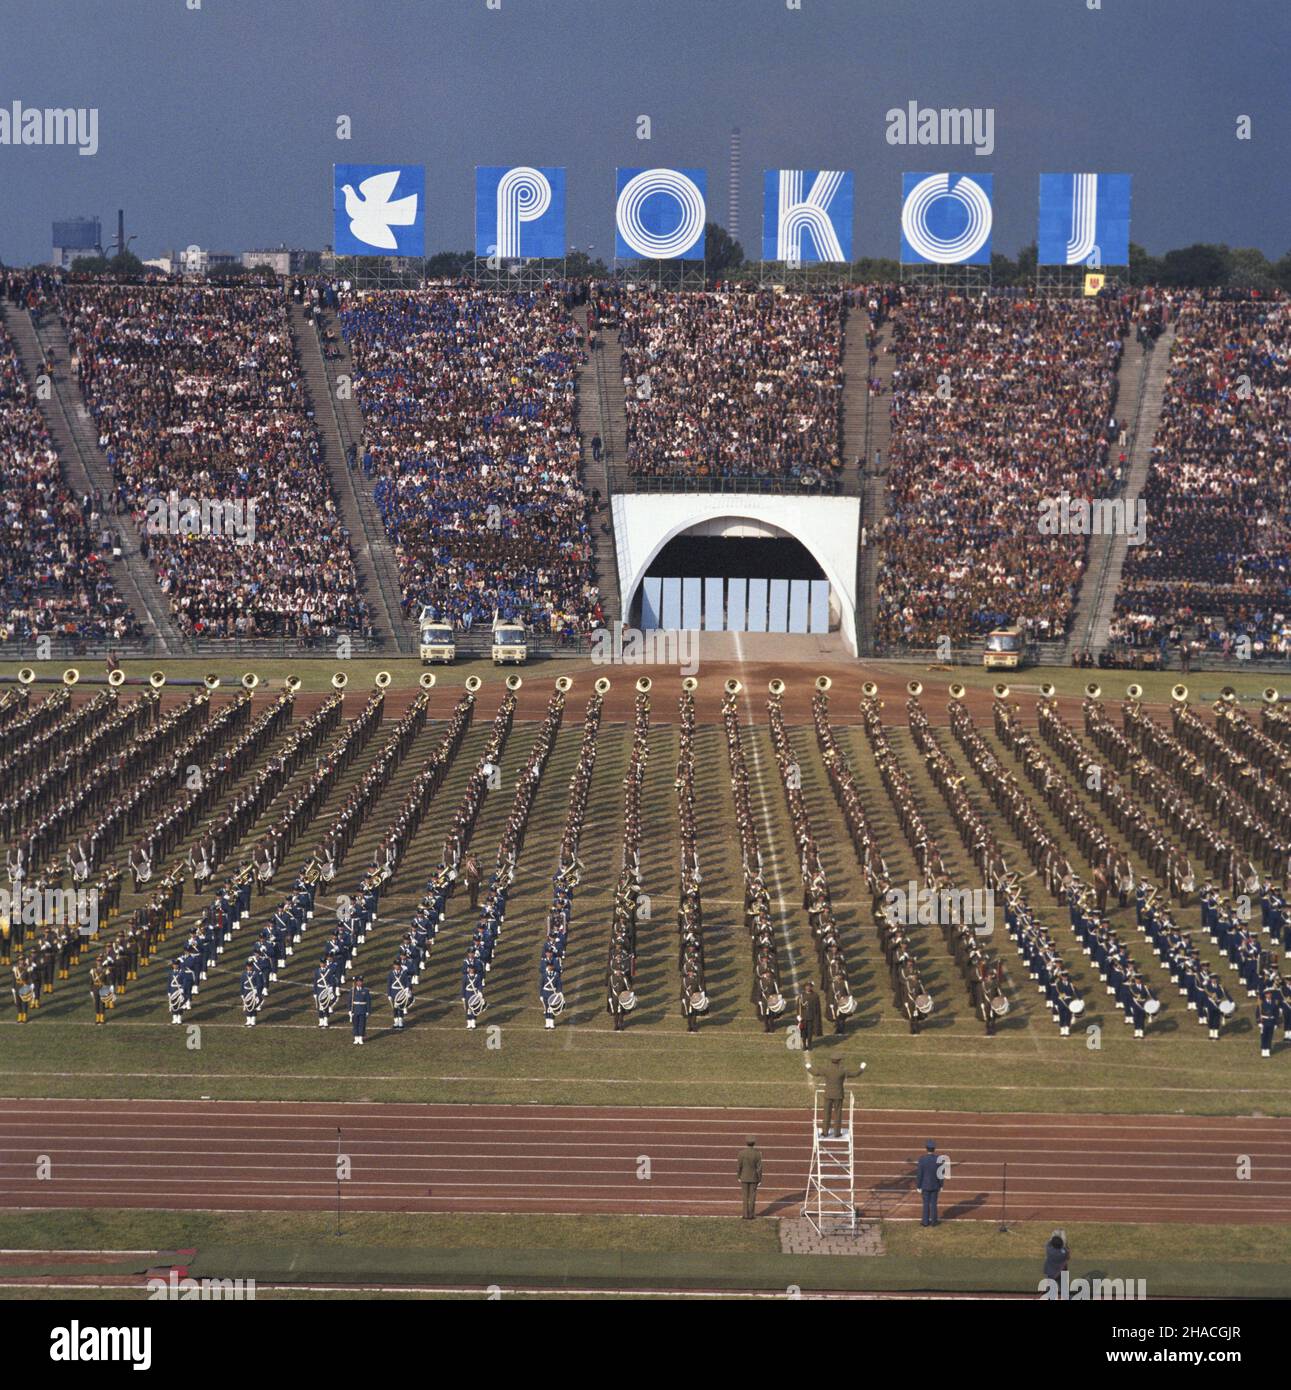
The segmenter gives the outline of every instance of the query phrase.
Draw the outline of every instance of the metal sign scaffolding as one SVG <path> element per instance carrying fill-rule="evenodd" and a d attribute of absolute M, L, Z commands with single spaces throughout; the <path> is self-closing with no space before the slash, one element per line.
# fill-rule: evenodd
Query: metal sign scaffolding
<path fill-rule="evenodd" d="M 846 1127 L 840 1137 L 829 1137 L 822 1133 L 821 1106 L 823 1087 L 817 1086 L 814 1093 L 812 1162 L 801 1213 L 818 1235 L 856 1234 L 857 1228 L 853 1137 L 854 1093 L 848 1091 Z"/>

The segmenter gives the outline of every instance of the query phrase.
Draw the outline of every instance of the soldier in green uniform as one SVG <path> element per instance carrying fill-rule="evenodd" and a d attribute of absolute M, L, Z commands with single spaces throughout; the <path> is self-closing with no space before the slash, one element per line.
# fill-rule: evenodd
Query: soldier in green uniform
<path fill-rule="evenodd" d="M 739 1154 L 737 1162 L 737 1175 L 742 1187 L 743 1195 L 743 1219 L 754 1219 L 757 1189 L 762 1179 L 763 1165 L 763 1158 L 756 1144 L 756 1138 L 751 1136 L 746 1139 L 746 1146 Z"/>
<path fill-rule="evenodd" d="M 840 1137 L 843 1118 L 844 1084 L 847 1080 L 857 1077 L 865 1070 L 866 1063 L 862 1063 L 856 1071 L 846 1071 L 843 1055 L 835 1053 L 818 1073 L 809 1060 L 807 1066 L 816 1078 L 823 1081 L 825 1089 L 825 1122 L 821 1132 L 823 1137 Z"/>

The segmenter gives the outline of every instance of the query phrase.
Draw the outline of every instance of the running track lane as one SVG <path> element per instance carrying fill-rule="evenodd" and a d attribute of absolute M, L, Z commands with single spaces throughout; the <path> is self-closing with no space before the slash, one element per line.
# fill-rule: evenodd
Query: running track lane
<path fill-rule="evenodd" d="M 0 1101 L 0 1208 L 157 1208 L 179 1210 L 320 1210 L 336 1203 L 337 1129 L 353 1175 L 341 1185 L 343 1206 L 352 1211 L 614 1213 L 732 1216 L 740 1211 L 734 1161 L 746 1135 L 755 1134 L 765 1158 L 759 1213 L 796 1216 L 810 1163 L 810 1119 L 806 1113 L 770 1109 L 614 1108 L 544 1106 L 41 1100 Z M 1010 1219 L 1250 1223 L 1291 1222 L 1291 1118 L 1048 1115 L 857 1111 L 857 1197 L 867 1216 L 918 1218 L 910 1174 L 929 1137 L 951 1158 L 951 1175 L 942 1199 L 942 1216 L 1000 1220 L 1006 1161 Z M 49 1156 L 50 1177 L 37 1179 L 39 1156 Z M 1250 1159 L 1250 1179 L 1238 1178 L 1240 1156 Z"/>

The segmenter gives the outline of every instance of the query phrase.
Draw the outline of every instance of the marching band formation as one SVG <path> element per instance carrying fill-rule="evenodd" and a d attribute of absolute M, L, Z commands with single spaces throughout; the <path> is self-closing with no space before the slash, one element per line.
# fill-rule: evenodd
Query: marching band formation
<path fill-rule="evenodd" d="M 31 922 L 16 905 L 0 923 L 0 939 L 18 1020 L 26 1023 L 88 957 L 94 1019 L 101 1025 L 177 931 L 180 945 L 164 952 L 168 1017 L 179 1024 L 237 933 L 256 921 L 239 988 L 245 1025 L 254 1028 L 272 989 L 316 919 L 318 884 L 331 885 L 426 723 L 432 677 L 335 810 L 288 892 L 261 914 L 253 909 L 383 722 L 386 675 L 353 721 L 342 722 L 343 677 L 315 712 L 293 729 L 294 679 L 253 719 L 254 676 L 220 709 L 212 709 L 213 677 L 163 714 L 159 672 L 137 698 L 122 700 L 122 676 L 77 706 L 74 674 L 34 708 L 27 682 L 0 695 L 0 812 L 10 890 L 60 891 L 67 881 L 94 892 L 93 921 Z M 1037 917 L 969 785 L 976 782 L 1067 922 L 1075 942 L 1138 1040 L 1168 1006 L 1136 957 L 1148 960 L 1216 1043 L 1233 1024 L 1241 992 L 1252 1002 L 1261 1056 L 1271 1056 L 1278 1028 L 1291 1041 L 1291 984 L 1279 966 L 1291 929 L 1282 883 L 1291 867 L 1291 718 L 1271 694 L 1257 723 L 1227 691 L 1206 722 L 1177 687 L 1170 726 L 1150 715 L 1132 686 L 1117 726 L 1088 686 L 1081 739 L 1043 686 L 1033 732 L 997 686 L 992 746 L 952 685 L 949 732 L 972 776 L 963 775 L 927 719 L 912 681 L 907 709 L 912 743 L 985 886 L 1003 899 L 1006 932 L 1064 1036 L 1086 1008 L 1052 932 Z M 477 917 L 463 956 L 461 998 L 468 1028 L 477 1026 L 537 794 L 562 724 L 568 678 L 558 681 L 515 787 L 486 883 L 470 842 L 512 728 L 519 677 L 514 677 L 449 823 L 438 865 L 396 949 L 384 990 L 396 1030 L 403 1028 L 458 877 L 466 881 Z M 311 982 L 318 1024 L 325 1029 L 347 991 L 354 1043 L 362 1045 L 374 1002 L 356 964 L 386 891 L 469 731 L 479 682 L 473 677 L 323 942 Z M 797 859 L 820 990 L 804 981 L 794 1016 L 807 1047 L 826 1025 L 841 1033 L 858 1006 L 784 708 L 784 683 L 772 682 L 767 706 L 770 740 Z M 811 703 L 816 746 L 871 900 L 874 940 L 884 953 L 896 1009 L 916 1033 L 935 1008 L 920 972 L 926 949 L 893 903 L 893 886 L 862 786 L 829 720 L 829 678 L 819 678 Z M 785 925 L 775 920 L 756 818 L 739 714 L 740 682 L 728 681 L 722 705 L 758 1018 L 769 1033 L 787 1012 L 779 959 Z M 651 917 L 639 869 L 652 682 L 637 681 L 606 973 L 607 1010 L 620 1031 L 636 1005 L 637 932 Z M 674 789 L 680 852 L 676 927 L 681 1014 L 693 1032 L 708 1009 L 698 815 L 694 678 L 682 682 Z M 547 1029 L 563 1013 L 566 957 L 607 680 L 588 702 L 559 845 L 539 962 L 538 996 Z M 861 723 L 888 804 L 931 902 L 964 899 L 883 720 L 876 689 L 866 686 Z M 933 917 L 988 1035 L 1010 1011 L 1010 983 L 988 937 L 953 907 Z M 140 901 L 118 922 L 126 872 Z M 185 922 L 188 882 L 201 898 Z M 1198 887 L 1194 855 L 1210 875 Z M 1133 909 L 1133 927 L 1110 914 Z"/>

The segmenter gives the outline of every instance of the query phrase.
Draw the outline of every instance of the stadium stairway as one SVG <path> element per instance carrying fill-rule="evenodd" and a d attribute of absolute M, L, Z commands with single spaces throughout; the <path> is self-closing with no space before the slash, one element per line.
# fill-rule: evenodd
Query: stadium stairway
<path fill-rule="evenodd" d="M 402 615 L 397 564 L 369 486 L 357 467 L 353 471 L 346 466 L 346 446 L 351 443 L 362 453 L 362 419 L 359 405 L 352 395 L 338 400 L 335 379 L 342 374 L 353 381 L 353 366 L 333 315 L 320 309 L 318 317 L 323 329 L 336 329 L 342 357 L 329 366 L 322 353 L 318 326 L 306 317 L 302 304 L 290 303 L 291 330 L 329 474 L 350 539 L 363 592 L 372 609 L 374 627 L 384 645 L 404 655 L 416 654 L 415 634 Z"/>
<path fill-rule="evenodd" d="M 44 315 L 39 332 L 29 313 L 10 305 L 0 307 L 0 314 L 17 346 L 25 377 L 34 388 L 46 360 L 52 364 L 50 396 L 37 400 L 60 458 L 66 481 L 79 498 L 96 489 L 107 499 L 115 496 L 115 486 L 106 456 L 99 448 L 97 433 L 72 375 L 67 335 L 60 321 L 51 314 Z M 105 523 L 119 536 L 121 555 L 104 554 L 117 593 L 123 598 L 146 635 L 156 640 L 158 655 L 175 655 L 183 652 L 187 644 L 170 616 L 169 601 L 160 589 L 154 572 L 141 552 L 135 527 L 127 516 L 105 512 Z"/>
<path fill-rule="evenodd" d="M 626 484 L 626 399 L 623 378 L 622 352 L 619 329 L 603 329 L 603 346 L 598 352 L 598 384 L 600 392 L 602 424 L 601 434 L 606 455 L 611 491 L 622 491 Z"/>
<path fill-rule="evenodd" d="M 589 497 L 593 489 L 600 492 L 600 509 L 592 514 L 591 523 L 594 548 L 594 561 L 604 617 L 607 624 L 622 617 L 616 549 L 610 500 L 608 425 L 603 413 L 607 404 L 604 384 L 606 348 L 587 353 L 589 358 L 580 368 L 577 385 L 578 423 L 580 437 L 582 478 Z M 593 435 L 599 433 L 602 440 L 602 459 L 598 462 L 593 458 L 590 442 Z M 587 335 L 586 308 L 574 316 L 581 331 Z"/>
<path fill-rule="evenodd" d="M 886 514 L 888 490 L 887 473 L 891 426 L 890 413 L 891 383 L 896 364 L 886 327 L 878 332 L 876 373 L 882 384 L 882 395 L 870 392 L 864 315 L 857 313 L 850 316 L 844 359 L 846 378 L 844 397 L 845 458 L 859 463 L 862 505 L 861 518 L 866 540 L 858 558 L 858 647 L 863 654 L 873 649 L 877 576 L 879 561 L 878 540 Z"/>
<path fill-rule="evenodd" d="M 1129 471 L 1123 495 L 1128 507 L 1138 500 L 1146 483 L 1154 440 L 1159 423 L 1175 332 L 1173 323 L 1168 326 L 1149 352 L 1133 339 L 1128 340 L 1118 376 L 1117 412 L 1128 428 Z M 1126 535 L 1094 536 L 1090 542 L 1089 561 L 1071 630 L 1070 649 L 1097 651 L 1106 645 L 1128 547 Z"/>

